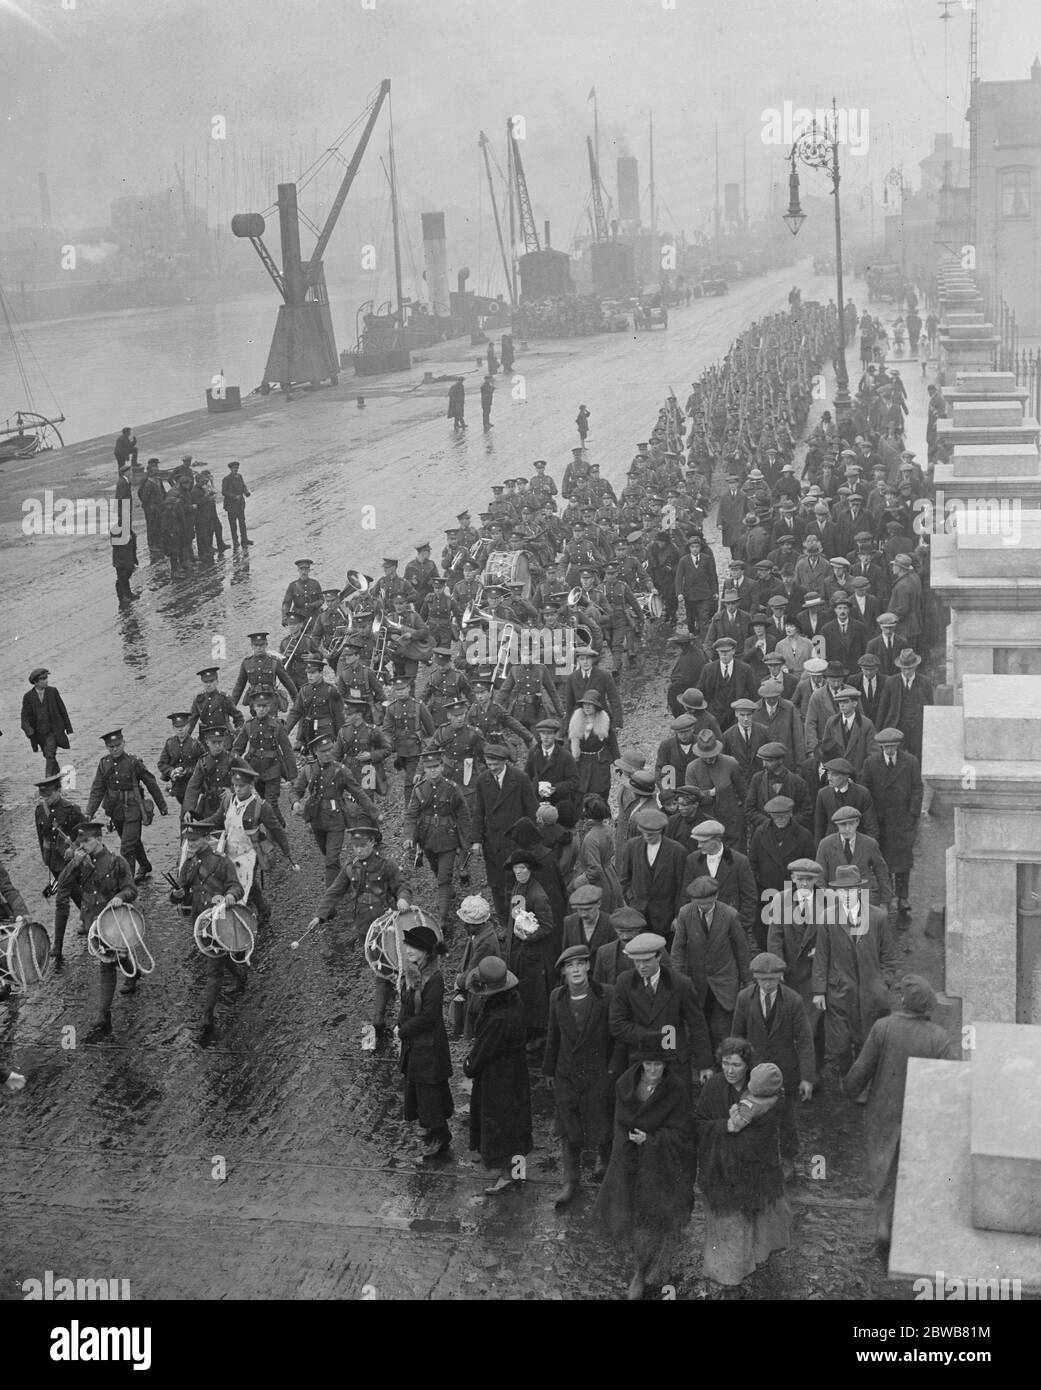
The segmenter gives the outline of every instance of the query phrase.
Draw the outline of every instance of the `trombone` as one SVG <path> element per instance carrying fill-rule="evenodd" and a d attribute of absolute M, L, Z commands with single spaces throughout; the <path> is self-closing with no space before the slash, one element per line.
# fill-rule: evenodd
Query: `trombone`
<path fill-rule="evenodd" d="M 370 663 L 372 670 L 377 677 L 381 678 L 387 658 L 387 648 L 392 635 L 396 638 L 405 631 L 405 625 L 386 616 L 384 612 L 378 612 L 374 618 L 371 628 L 371 634 L 375 643 Z"/>
<path fill-rule="evenodd" d="M 516 626 L 512 623 L 506 623 L 503 627 L 499 642 L 497 657 L 492 675 L 493 682 L 497 683 L 505 679 L 509 671 L 511 654 L 513 642 L 516 635 Z"/>

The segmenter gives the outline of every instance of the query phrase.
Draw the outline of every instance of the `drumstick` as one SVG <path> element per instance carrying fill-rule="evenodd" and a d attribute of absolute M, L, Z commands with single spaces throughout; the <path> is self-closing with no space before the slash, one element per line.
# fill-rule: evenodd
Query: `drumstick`
<path fill-rule="evenodd" d="M 290 942 L 290 949 L 296 949 L 300 946 L 301 942 L 315 927 L 308 927 L 299 939 Z M 314 924 L 314 926 L 323 925 L 320 920 Z"/>

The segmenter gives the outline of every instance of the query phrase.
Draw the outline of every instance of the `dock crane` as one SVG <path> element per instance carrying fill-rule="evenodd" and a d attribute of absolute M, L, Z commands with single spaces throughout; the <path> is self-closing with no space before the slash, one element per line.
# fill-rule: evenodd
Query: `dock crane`
<path fill-rule="evenodd" d="M 512 273 L 504 242 L 489 157 L 489 141 L 482 129 L 479 133 L 478 143 L 482 152 L 491 201 L 498 242 L 508 289 L 511 297 L 511 306 L 516 308 L 515 289 L 515 278 Z"/>
<path fill-rule="evenodd" d="M 596 242 L 606 242 L 609 238 L 608 226 L 604 208 L 598 167 L 592 138 L 587 136 L 586 140 L 591 180 L 594 235 Z"/>
<path fill-rule="evenodd" d="M 540 252 L 541 246 L 536 226 L 517 139 L 513 130 L 513 118 L 508 118 L 507 123 L 507 139 L 510 154 L 520 222 L 520 231 L 526 254 Z"/>
<path fill-rule="evenodd" d="M 232 234 L 250 241 L 282 298 L 265 372 L 265 382 L 279 383 L 288 395 L 293 383 L 306 382 L 316 387 L 326 380 L 336 385 L 340 366 L 336 348 L 322 259 L 357 173 L 380 111 L 390 91 L 390 79 L 384 79 L 367 106 L 367 118 L 329 213 L 308 261 L 301 258 L 300 223 L 296 183 L 279 184 L 277 202 L 282 253 L 281 271 L 263 241 L 265 222 L 262 213 L 238 214 L 231 221 Z M 339 146 L 346 138 L 346 133 L 327 153 L 339 157 Z"/>

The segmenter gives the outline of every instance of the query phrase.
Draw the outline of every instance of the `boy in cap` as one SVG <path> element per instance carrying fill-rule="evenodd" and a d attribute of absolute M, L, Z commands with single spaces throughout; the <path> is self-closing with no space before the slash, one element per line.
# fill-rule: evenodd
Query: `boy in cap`
<path fill-rule="evenodd" d="M 226 724 L 202 727 L 200 735 L 206 750 L 196 763 L 186 787 L 182 804 L 182 817 L 209 818 L 217 811 L 223 792 L 231 788 L 231 767 L 234 760 L 230 751 L 230 739 Z"/>
<path fill-rule="evenodd" d="M 270 909 L 261 890 L 263 875 L 270 858 L 270 842 L 276 844 L 295 874 L 300 872 L 300 865 L 296 863 L 285 831 L 276 818 L 271 806 L 261 798 L 257 789 L 258 778 L 254 769 L 245 762 L 232 762 L 230 770 L 230 787 L 222 792 L 215 813 L 209 818 L 215 831 L 222 832 L 227 856 L 234 866 L 243 892 L 242 900 L 256 911 L 259 926 L 264 927 L 270 922 Z"/>
<path fill-rule="evenodd" d="M 172 726 L 172 733 L 166 740 L 157 765 L 159 777 L 182 808 L 186 790 L 195 766 L 206 751 L 202 743 L 188 734 L 192 715 L 188 712 L 175 712 L 168 716 Z"/>
<path fill-rule="evenodd" d="M 45 897 L 57 892 L 53 942 L 50 953 L 57 966 L 62 961 L 62 947 L 69 915 L 69 900 L 73 901 L 80 909 L 82 898 L 78 883 L 63 893 L 58 893 L 57 886 L 63 872 L 75 852 L 75 840 L 79 826 L 86 821 L 82 811 L 62 797 L 62 776 L 61 772 L 35 783 L 40 795 L 33 814 L 42 860 L 52 878 L 53 889 L 45 889 Z M 15 911 L 12 915 L 23 915 Z"/>
<path fill-rule="evenodd" d="M 91 821 L 102 805 L 114 828 L 120 835 L 120 851 L 127 862 L 138 865 L 134 882 L 143 882 L 153 872 L 141 838 L 143 824 L 152 820 L 142 792 L 142 787 L 152 798 L 162 817 L 168 814 L 167 804 L 154 776 L 141 760 L 126 752 L 122 730 L 118 729 L 101 736 L 107 751 L 101 758 L 91 787 L 86 810 L 87 821 Z"/>
<path fill-rule="evenodd" d="M 610 1020 L 613 987 L 590 980 L 590 950 L 586 944 L 567 946 L 555 963 L 565 982 L 551 992 L 543 1072 L 555 1102 L 555 1130 L 561 1141 L 561 1157 L 564 1182 L 554 1201 L 557 1208 L 569 1204 L 577 1193 L 581 1172 L 582 1149 L 596 1149 L 593 1182 L 603 1179 L 611 1152 L 615 1080 L 624 1068 L 624 1047 L 611 1033 Z"/>
<path fill-rule="evenodd" d="M 213 666 L 200 669 L 197 673 L 202 682 L 203 690 L 194 696 L 190 710 L 186 734 L 191 736 L 198 724 L 201 733 L 203 729 L 223 723 L 229 731 L 237 730 L 244 721 L 244 716 L 230 697 L 219 690 L 218 685 L 219 668 Z"/>
<path fill-rule="evenodd" d="M 593 977 L 597 982 L 612 985 L 616 982 L 618 975 L 630 968 L 629 958 L 624 954 L 625 948 L 635 937 L 646 931 L 646 920 L 642 913 L 631 907 L 621 907 L 610 915 L 610 922 L 615 938 L 608 944 L 600 947 L 594 956 Z"/>

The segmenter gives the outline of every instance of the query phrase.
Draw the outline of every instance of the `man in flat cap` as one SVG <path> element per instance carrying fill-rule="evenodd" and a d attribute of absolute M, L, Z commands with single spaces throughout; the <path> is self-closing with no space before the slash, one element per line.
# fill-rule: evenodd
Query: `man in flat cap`
<path fill-rule="evenodd" d="M 49 777 L 58 773 L 57 748 L 70 748 L 68 736 L 73 730 L 65 705 L 57 689 L 49 686 L 49 669 L 37 666 L 29 674 L 30 689 L 23 696 L 21 711 L 21 727 L 34 753 L 41 752 L 45 759 L 45 775 Z"/>
<path fill-rule="evenodd" d="M 587 948 L 592 963 L 601 947 L 613 943 L 616 939 L 609 915 L 602 910 L 603 890 L 598 884 L 585 883 L 573 889 L 568 900 L 571 911 L 564 917 L 563 930 L 563 946 L 567 947 L 579 945 Z"/>
<path fill-rule="evenodd" d="M 794 859 L 812 858 L 816 847 L 816 842 L 811 832 L 794 818 L 795 803 L 791 797 L 780 794 L 770 798 L 764 805 L 765 821 L 754 832 L 749 848 L 749 862 L 761 900 L 766 892 L 782 892 L 788 880 L 788 864 Z"/>
<path fill-rule="evenodd" d="M 576 944 L 565 948 L 555 964 L 564 981 L 550 995 L 548 1027 L 542 1071 L 554 1096 L 556 1133 L 560 1136 L 563 1184 L 554 1201 L 559 1208 L 571 1202 L 578 1191 L 582 1149 L 594 1149 L 596 1154 L 593 1182 L 602 1179 L 610 1156 L 613 1121 L 614 1084 L 625 1067 L 625 1045 L 611 1033 L 610 1010 L 615 988 L 590 979 L 590 951 L 586 945 Z"/>
<path fill-rule="evenodd" d="M 894 877 L 894 887 L 899 913 L 910 913 L 909 878 L 914 862 L 914 844 L 922 811 L 923 787 L 918 759 L 903 748 L 904 736 L 897 728 L 882 728 L 876 734 L 877 751 L 866 759 L 862 773 L 862 783 L 872 800 L 879 827 L 879 847 Z"/>
<path fill-rule="evenodd" d="M 609 918 L 614 937 L 610 944 L 600 947 L 594 957 L 593 978 L 601 983 L 614 984 L 619 974 L 631 968 L 629 959 L 624 953 L 628 943 L 647 929 L 646 920 L 642 913 L 631 907 L 620 907 Z"/>
<path fill-rule="evenodd" d="M 837 712 L 825 724 L 818 749 L 819 758 L 823 762 L 836 758 L 844 759 L 852 766 L 854 776 L 858 776 L 865 760 L 875 746 L 875 726 L 861 712 L 859 702 L 859 692 L 855 687 L 844 685 L 835 693 Z"/>
<path fill-rule="evenodd" d="M 702 674 L 700 687 L 708 704 L 709 711 L 713 714 L 724 732 L 735 721 L 731 703 L 740 699 L 754 699 L 758 682 L 754 678 L 751 668 L 744 662 L 736 659 L 736 642 L 730 638 L 720 638 L 714 645 L 715 659 L 708 664 Z"/>
<path fill-rule="evenodd" d="M 610 1007 L 610 1026 L 613 1036 L 623 1043 L 627 1051 L 627 1067 L 636 1062 L 641 1044 L 657 1044 L 675 1054 L 678 1074 L 689 1094 L 692 1082 L 690 1067 L 692 1063 L 702 1083 L 712 1075 L 712 1052 L 710 1035 L 692 983 L 688 978 L 676 972 L 668 960 L 665 939 L 652 931 L 634 937 L 624 950 L 631 967 L 618 977 Z"/>
<path fill-rule="evenodd" d="M 860 871 L 869 885 L 872 904 L 896 908 L 889 868 L 881 853 L 876 839 L 860 831 L 860 812 L 850 805 L 839 809 L 832 816 L 834 832 L 825 836 L 819 843 L 815 857 L 830 877 L 839 865 L 855 865 Z"/>
<path fill-rule="evenodd" d="M 877 821 L 871 796 L 862 785 L 853 781 L 853 770 L 851 764 L 843 758 L 835 758 L 822 765 L 826 775 L 826 785 L 820 788 L 815 799 L 813 830 L 818 843 L 827 835 L 831 833 L 833 817 L 837 811 L 851 807 L 859 813 L 863 831 L 877 841 L 879 832 Z"/>
<path fill-rule="evenodd" d="M 749 944 L 737 911 L 718 900 L 719 886 L 716 880 L 703 875 L 692 880 L 686 887 L 687 902 L 679 911 L 670 957 L 674 969 L 691 980 L 715 1049 L 732 1031 L 733 1013 L 739 991 L 749 980 Z"/>
<path fill-rule="evenodd" d="M 746 855 L 724 843 L 725 830 L 722 822 L 710 819 L 697 822 L 691 830 L 692 851 L 686 857 L 683 879 L 684 891 L 695 878 L 708 877 L 717 885 L 720 902 L 736 910 L 750 945 L 755 946 L 758 927 L 758 897 L 752 872 Z"/>
<path fill-rule="evenodd" d="M 817 1075 L 810 1025 L 802 1000 L 797 992 L 784 983 L 785 961 L 768 951 L 754 956 L 750 966 L 753 982 L 739 993 L 735 1007 L 732 1032 L 734 1036 L 748 1039 L 758 1063 L 774 1063 L 782 1073 L 785 1097 L 780 1126 L 779 1142 L 784 1175 L 789 1181 L 794 1175 L 794 1166 L 799 1150 L 797 1104 L 811 1100 Z"/>
<path fill-rule="evenodd" d="M 891 1235 L 908 1060 L 914 1057 L 960 1061 L 960 1050 L 943 1027 L 928 1017 L 937 1006 L 936 993 L 923 977 L 907 973 L 899 982 L 901 1009 L 874 1022 L 856 1061 L 841 1082 L 846 1095 L 856 1100 L 870 1086 L 864 1119 L 865 1155 L 865 1176 L 872 1190 L 876 1206 L 875 1240 L 881 1254 L 887 1255 Z"/>
<path fill-rule="evenodd" d="M 683 902 L 683 879 L 686 856 L 685 848 L 663 837 L 669 819 L 657 806 L 651 805 L 632 813 L 631 822 L 637 833 L 626 841 L 619 866 L 619 877 L 626 905 L 633 907 L 645 916 L 650 929 L 671 941 L 674 921 Z"/>

